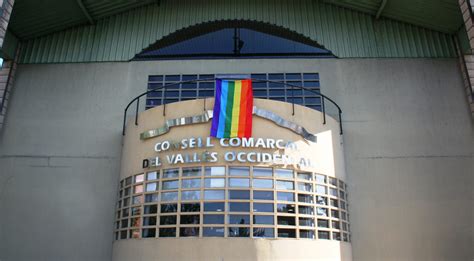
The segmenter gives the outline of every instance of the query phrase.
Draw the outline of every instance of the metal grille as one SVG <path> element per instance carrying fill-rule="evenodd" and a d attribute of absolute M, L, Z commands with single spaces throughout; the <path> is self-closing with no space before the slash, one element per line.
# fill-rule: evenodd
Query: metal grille
<path fill-rule="evenodd" d="M 321 111 L 321 98 L 318 94 L 308 91 L 287 86 L 283 83 L 305 87 L 320 93 L 319 73 L 263 73 L 261 74 L 251 74 L 250 77 L 254 80 L 252 84 L 253 88 L 253 94 L 255 98 L 268 99 L 292 103 L 302 105 L 317 110 Z M 163 104 L 200 98 L 213 97 L 215 86 L 214 80 L 200 82 L 184 83 L 178 85 L 167 87 L 166 90 L 161 90 L 147 94 L 146 105 L 146 110 Z M 212 79 L 217 76 L 213 74 L 204 74 L 198 75 L 195 74 L 191 75 L 150 75 L 148 81 L 148 90 L 160 87 L 165 85 L 182 81 L 189 81 L 201 79 Z M 278 82 L 265 82 L 268 80 Z"/>

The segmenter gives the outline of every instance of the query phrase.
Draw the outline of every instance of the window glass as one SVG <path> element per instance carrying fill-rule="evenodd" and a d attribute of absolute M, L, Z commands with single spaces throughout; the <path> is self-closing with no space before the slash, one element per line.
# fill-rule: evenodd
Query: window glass
<path fill-rule="evenodd" d="M 223 202 L 205 202 L 204 205 L 204 211 L 207 212 L 223 212 L 225 207 L 225 203 Z"/>
<path fill-rule="evenodd" d="M 329 228 L 329 221 L 325 219 L 318 219 L 317 221 L 318 227 L 323 228 Z"/>
<path fill-rule="evenodd" d="M 176 228 L 160 228 L 159 231 L 159 237 L 176 237 Z"/>
<path fill-rule="evenodd" d="M 313 218 L 309 218 L 301 217 L 299 219 L 299 225 L 301 226 L 305 226 L 314 227 L 315 225 L 314 219 Z"/>
<path fill-rule="evenodd" d="M 250 224 L 250 216 L 248 215 L 229 215 L 229 224 Z"/>
<path fill-rule="evenodd" d="M 229 187 L 249 187 L 249 179 L 245 178 L 229 178 Z"/>
<path fill-rule="evenodd" d="M 204 193 L 204 199 L 207 200 L 224 200 L 225 198 L 224 190 L 205 190 Z"/>
<path fill-rule="evenodd" d="M 315 239 L 315 232 L 312 230 L 300 230 L 300 238 Z"/>
<path fill-rule="evenodd" d="M 273 180 L 269 179 L 253 179 L 253 187 L 256 188 L 273 188 Z"/>
<path fill-rule="evenodd" d="M 296 213 L 296 208 L 295 204 L 277 204 L 277 212 L 286 213 Z"/>
<path fill-rule="evenodd" d="M 167 190 L 178 189 L 179 185 L 178 180 L 173 180 L 169 181 L 163 181 L 162 188 L 163 190 Z"/>
<path fill-rule="evenodd" d="M 129 215 L 129 209 L 127 208 L 128 209 L 123 209 L 122 212 L 122 217 L 128 217 Z"/>
<path fill-rule="evenodd" d="M 181 204 L 181 212 L 200 212 L 200 203 L 187 203 L 185 204 Z"/>
<path fill-rule="evenodd" d="M 162 192 L 161 195 L 161 201 L 177 201 L 178 199 L 178 192 Z"/>
<path fill-rule="evenodd" d="M 179 169 L 177 168 L 173 169 L 167 169 L 163 170 L 163 178 L 177 178 L 179 175 Z"/>
<path fill-rule="evenodd" d="M 152 193 L 154 194 L 146 194 L 145 197 L 145 202 L 157 202 L 158 200 L 158 194 L 156 193 Z"/>
<path fill-rule="evenodd" d="M 253 236 L 256 237 L 270 238 L 274 238 L 274 229 L 272 228 L 253 228 Z"/>
<path fill-rule="evenodd" d="M 125 198 L 123 201 L 123 207 L 129 206 L 130 204 L 130 198 Z M 146 195 L 149 196 L 151 195 Z"/>
<path fill-rule="evenodd" d="M 143 195 L 138 195 L 140 196 L 134 196 L 132 200 L 132 204 L 139 204 L 143 203 Z"/>
<path fill-rule="evenodd" d="M 154 238 L 156 235 L 156 229 L 154 228 L 147 228 L 142 230 L 142 238 Z"/>
<path fill-rule="evenodd" d="M 328 209 L 326 208 L 322 208 L 318 207 L 317 210 L 317 215 L 320 216 L 328 216 Z"/>
<path fill-rule="evenodd" d="M 198 215 L 181 215 L 180 220 L 180 224 L 199 224 L 200 222 L 200 216 Z"/>
<path fill-rule="evenodd" d="M 290 181 L 285 181 L 277 180 L 276 183 L 277 189 L 284 190 L 294 190 L 294 182 Z"/>
<path fill-rule="evenodd" d="M 253 218 L 253 224 L 258 224 L 273 225 L 274 223 L 274 216 L 272 215 L 254 215 Z"/>
<path fill-rule="evenodd" d="M 321 194 L 327 194 L 326 187 L 327 186 L 317 185 L 316 186 L 316 193 Z"/>
<path fill-rule="evenodd" d="M 155 216 L 151 217 L 143 217 L 143 226 L 152 226 L 156 225 L 157 221 L 157 217 Z"/>
<path fill-rule="evenodd" d="M 316 182 L 318 183 L 325 184 L 326 182 L 326 176 L 321 174 L 316 174 Z"/>
<path fill-rule="evenodd" d="M 278 231 L 278 237 L 283 238 L 296 238 L 296 233 L 295 229 L 285 229 L 279 228 Z"/>
<path fill-rule="evenodd" d="M 338 221 L 333 221 L 331 222 L 332 224 L 332 228 L 335 229 L 340 229 L 340 222 Z"/>
<path fill-rule="evenodd" d="M 232 176 L 249 176 L 249 167 L 229 167 L 229 175 Z"/>
<path fill-rule="evenodd" d="M 274 212 L 274 205 L 271 203 L 253 203 L 253 211 L 256 212 Z"/>
<path fill-rule="evenodd" d="M 308 215 L 314 215 L 314 208 L 311 206 L 299 206 L 298 208 L 298 212 L 299 214 Z"/>
<path fill-rule="evenodd" d="M 298 202 L 308 203 L 312 203 L 314 202 L 313 200 L 313 196 L 308 194 L 298 194 Z"/>
<path fill-rule="evenodd" d="M 297 173 L 297 177 L 298 179 L 307 180 L 312 180 L 312 173 L 308 173 L 308 172 L 303 173 L 299 172 L 301 173 Z"/>
<path fill-rule="evenodd" d="M 256 200 L 274 200 L 274 195 L 273 191 L 258 191 L 254 190 L 253 193 L 253 199 Z"/>
<path fill-rule="evenodd" d="M 231 237 L 249 237 L 250 235 L 250 228 L 246 227 L 229 227 L 228 230 L 228 236 Z"/>
<path fill-rule="evenodd" d="M 341 240 L 341 236 L 340 232 L 334 232 L 332 233 L 333 237 L 333 240 L 337 240 L 340 241 Z"/>
<path fill-rule="evenodd" d="M 132 209 L 131 207 L 131 211 L 132 215 L 131 213 L 132 216 L 141 215 L 141 207 L 133 207 Z"/>
<path fill-rule="evenodd" d="M 182 182 L 182 188 L 200 188 L 201 186 L 201 179 L 197 178 L 198 179 L 184 179 L 180 182 Z"/>
<path fill-rule="evenodd" d="M 152 182 L 154 183 L 147 183 L 146 186 L 146 192 L 149 192 L 158 190 L 158 183 L 156 182 Z"/>
<path fill-rule="evenodd" d="M 250 191 L 248 190 L 230 190 L 228 191 L 229 195 L 229 199 L 250 199 Z"/>
<path fill-rule="evenodd" d="M 199 236 L 199 227 L 181 227 L 180 230 L 180 237 L 195 237 Z"/>
<path fill-rule="evenodd" d="M 127 186 L 131 184 L 132 182 L 132 177 L 129 177 L 125 179 L 125 186 Z"/>
<path fill-rule="evenodd" d="M 161 213 L 173 213 L 177 212 L 177 204 L 161 204 Z"/>
<path fill-rule="evenodd" d="M 330 195 L 338 197 L 336 196 L 338 196 L 338 192 L 337 189 L 333 188 L 329 188 Z"/>
<path fill-rule="evenodd" d="M 225 231 L 224 227 L 204 227 L 203 230 L 203 237 L 224 237 L 224 233 Z"/>
<path fill-rule="evenodd" d="M 143 182 L 144 180 L 144 174 L 138 174 L 140 175 L 136 175 L 135 178 L 135 183 Z"/>
<path fill-rule="evenodd" d="M 218 166 L 216 167 L 206 167 L 205 170 L 205 175 L 208 176 L 224 176 L 225 174 L 225 167 L 223 166 Z"/>
<path fill-rule="evenodd" d="M 200 198 L 200 194 L 201 194 L 199 190 L 193 190 L 191 191 L 182 191 L 181 198 L 181 200 L 199 200 Z"/>
<path fill-rule="evenodd" d="M 138 185 L 134 186 L 134 193 L 142 193 L 143 191 L 143 185 Z"/>
<path fill-rule="evenodd" d="M 288 192 L 277 192 L 277 197 L 278 201 L 287 201 L 294 202 L 295 200 L 294 193 Z"/>
<path fill-rule="evenodd" d="M 184 177 L 197 176 L 201 176 L 202 168 L 200 167 L 191 167 L 189 168 L 183 168 L 182 171 L 182 176 Z"/>
<path fill-rule="evenodd" d="M 160 216 L 160 225 L 172 225 L 176 224 L 177 217 L 174 215 L 170 216 Z"/>
<path fill-rule="evenodd" d="M 144 208 L 144 213 L 147 214 L 152 214 L 157 213 L 157 205 L 145 205 Z"/>
<path fill-rule="evenodd" d="M 338 207 L 339 206 L 338 201 L 337 199 L 332 199 L 331 197 L 330 201 L 330 205 L 334 207 Z"/>
<path fill-rule="evenodd" d="M 279 216 L 278 215 L 277 220 L 278 225 L 288 225 L 292 226 L 296 225 L 295 218 L 296 217 L 288 216 Z"/>
<path fill-rule="evenodd" d="M 275 173 L 276 177 L 281 178 L 292 179 L 294 178 L 293 171 L 294 170 L 280 169 L 275 169 Z"/>
<path fill-rule="evenodd" d="M 232 212 L 249 212 L 250 210 L 250 203 L 246 202 L 231 202 L 227 204 L 229 205 L 229 211 Z"/>
<path fill-rule="evenodd" d="M 317 205 L 318 204 L 323 205 L 327 205 L 327 197 L 320 196 L 316 196 Z"/>
<path fill-rule="evenodd" d="M 147 174 L 147 178 L 148 182 L 150 180 L 156 180 L 158 177 L 158 173 L 155 171 L 151 172 L 148 172 Z"/>
<path fill-rule="evenodd" d="M 312 192 L 312 185 L 311 183 L 299 182 L 298 183 L 298 190 L 301 191 Z"/>
<path fill-rule="evenodd" d="M 253 170 L 253 176 L 256 177 L 271 177 L 273 176 L 273 172 L 272 168 L 266 168 L 258 167 L 254 167 Z"/>
<path fill-rule="evenodd" d="M 332 208 L 331 213 L 331 217 L 335 218 L 339 218 L 339 211 L 337 210 L 333 210 Z"/>
<path fill-rule="evenodd" d="M 224 215 L 209 214 L 205 214 L 203 217 L 203 223 L 206 224 L 224 224 Z"/>
<path fill-rule="evenodd" d="M 205 187 L 208 188 L 221 188 L 225 187 L 225 179 L 223 178 L 205 178 L 204 181 Z"/>

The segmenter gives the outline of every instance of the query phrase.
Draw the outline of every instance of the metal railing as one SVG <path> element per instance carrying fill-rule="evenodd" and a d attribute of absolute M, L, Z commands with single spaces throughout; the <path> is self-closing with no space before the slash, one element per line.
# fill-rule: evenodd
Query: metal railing
<path fill-rule="evenodd" d="M 251 78 L 244 78 L 249 79 L 253 82 L 263 82 L 283 84 L 286 88 L 287 86 L 291 87 L 291 96 L 287 96 L 292 98 L 292 115 L 296 114 L 295 113 L 295 99 L 294 90 L 298 89 L 311 92 L 315 94 L 321 98 L 321 111 L 323 114 L 323 124 L 326 124 L 326 111 L 325 100 L 327 100 L 331 103 L 337 108 L 338 112 L 338 121 L 339 123 L 340 135 L 343 135 L 342 121 L 341 119 L 342 111 L 338 104 L 328 97 L 314 90 L 304 87 L 284 82 Z M 129 102 L 124 111 L 123 126 L 123 130 L 122 134 L 125 135 L 127 112 L 131 105 L 136 101 L 135 121 L 135 125 L 138 125 L 138 117 L 140 102 L 140 98 L 150 93 L 164 90 L 163 93 L 163 117 L 166 115 L 166 103 L 164 103 L 166 99 L 166 92 L 168 87 L 170 87 L 182 84 L 191 83 L 215 81 L 216 80 L 221 79 L 225 80 L 227 78 L 211 78 L 197 79 L 185 81 L 181 81 L 168 84 L 149 90 L 137 96 Z M 205 99 L 215 97 L 213 96 L 206 97 L 200 97 L 196 99 L 204 99 L 204 108 L 205 106 Z M 230 78 L 228 79 L 236 80 L 236 78 Z"/>

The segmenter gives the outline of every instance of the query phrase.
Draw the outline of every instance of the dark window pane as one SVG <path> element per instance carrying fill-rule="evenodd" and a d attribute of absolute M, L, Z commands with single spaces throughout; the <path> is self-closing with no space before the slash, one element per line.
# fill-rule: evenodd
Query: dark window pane
<path fill-rule="evenodd" d="M 144 213 L 147 214 L 152 214 L 157 213 L 157 205 L 147 205 L 145 206 L 144 207 Z"/>
<path fill-rule="evenodd" d="M 161 207 L 161 213 L 172 213 L 177 212 L 177 204 L 162 204 Z"/>
<path fill-rule="evenodd" d="M 163 81 L 163 76 L 161 75 L 150 75 L 148 80 L 151 81 Z"/>
<path fill-rule="evenodd" d="M 313 203 L 313 196 L 308 194 L 298 194 L 298 202 L 309 203 Z"/>
<path fill-rule="evenodd" d="M 204 203 L 204 212 L 209 212 L 214 211 L 219 212 L 223 212 L 225 207 L 225 203 L 223 202 L 211 202 L 213 203 L 207 202 L 209 203 Z"/>
<path fill-rule="evenodd" d="M 254 215 L 253 218 L 253 224 L 264 224 L 273 225 L 274 223 L 274 216 L 272 215 Z"/>
<path fill-rule="evenodd" d="M 272 228 L 254 228 L 253 231 L 253 236 L 256 237 L 274 238 L 274 229 Z"/>
<path fill-rule="evenodd" d="M 154 238 L 156 235 L 156 229 L 152 228 L 146 228 L 148 229 L 143 229 L 142 232 L 142 238 Z"/>
<path fill-rule="evenodd" d="M 250 228 L 244 227 L 229 227 L 228 236 L 231 237 L 249 237 L 250 235 Z"/>
<path fill-rule="evenodd" d="M 229 224 L 250 224 L 250 216 L 248 215 L 229 215 Z"/>
<path fill-rule="evenodd" d="M 181 204 L 181 212 L 199 212 L 200 210 L 200 203 L 188 203 L 184 204 Z"/>
<path fill-rule="evenodd" d="M 274 196 L 273 191 L 255 191 L 254 189 L 253 194 L 253 199 L 256 200 L 273 200 L 274 198 Z"/>
<path fill-rule="evenodd" d="M 286 213 L 294 213 L 296 212 L 295 207 L 297 207 L 293 204 L 277 204 L 277 212 Z"/>
<path fill-rule="evenodd" d="M 296 238 L 296 233 L 295 229 L 285 229 L 279 228 L 278 231 L 278 237 L 285 238 Z"/>
<path fill-rule="evenodd" d="M 296 225 L 295 218 L 296 217 L 283 216 L 279 216 L 278 215 L 277 220 L 278 225 L 288 225 L 292 226 Z"/>
<path fill-rule="evenodd" d="M 329 240 L 330 238 L 330 236 L 328 235 L 330 235 L 328 231 L 318 231 L 318 239 L 325 239 Z"/>
<path fill-rule="evenodd" d="M 180 220 L 180 224 L 199 224 L 200 222 L 200 216 L 198 215 L 181 215 Z"/>
<path fill-rule="evenodd" d="M 171 225 L 176 224 L 177 217 L 173 215 L 174 216 L 160 216 L 160 225 Z"/>
<path fill-rule="evenodd" d="M 197 75 L 182 75 L 182 80 L 185 81 L 193 80 L 197 79 Z"/>
<path fill-rule="evenodd" d="M 298 212 L 299 214 L 310 215 L 314 215 L 314 208 L 311 206 L 299 206 L 298 208 Z"/>
<path fill-rule="evenodd" d="M 159 237 L 176 237 L 176 228 L 160 228 L 159 231 Z"/>
<path fill-rule="evenodd" d="M 180 75 L 166 75 L 165 77 L 165 81 L 180 81 Z"/>
<path fill-rule="evenodd" d="M 319 219 L 317 220 L 318 226 L 318 227 L 327 228 L 329 228 L 329 221 L 324 219 Z"/>
<path fill-rule="evenodd" d="M 216 215 L 208 214 L 203 216 L 203 223 L 206 224 L 224 224 L 224 215 Z"/>
<path fill-rule="evenodd" d="M 250 199 L 250 191 L 248 190 L 229 190 L 229 199 Z"/>
<path fill-rule="evenodd" d="M 256 212 L 274 212 L 274 205 L 271 203 L 253 203 L 253 211 Z"/>
<path fill-rule="evenodd" d="M 224 237 L 224 233 L 225 231 L 224 227 L 204 227 L 203 230 L 203 237 Z"/>
<path fill-rule="evenodd" d="M 314 224 L 314 219 L 312 218 L 306 218 L 300 217 L 299 220 L 299 225 L 302 226 L 307 226 L 314 227 L 315 223 Z"/>
<path fill-rule="evenodd" d="M 184 227 L 180 228 L 180 237 L 195 237 L 199 236 L 199 227 Z"/>
<path fill-rule="evenodd" d="M 156 225 L 157 221 L 157 218 L 155 217 L 143 217 L 143 226 L 152 226 Z"/>
<path fill-rule="evenodd" d="M 315 234 L 313 230 L 300 230 L 300 238 L 316 239 L 315 238 Z"/>
<path fill-rule="evenodd" d="M 230 202 L 229 205 L 229 211 L 232 212 L 249 212 L 250 210 L 250 203 L 240 202 Z"/>

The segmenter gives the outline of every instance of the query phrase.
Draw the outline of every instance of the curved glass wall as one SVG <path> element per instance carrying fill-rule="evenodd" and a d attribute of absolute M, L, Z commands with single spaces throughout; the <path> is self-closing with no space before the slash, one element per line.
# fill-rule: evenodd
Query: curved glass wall
<path fill-rule="evenodd" d="M 146 172 L 128 177 L 120 181 L 119 198 L 117 206 L 115 229 L 115 240 L 142 238 L 189 237 L 237 237 L 260 238 L 291 238 L 350 241 L 349 222 L 346 185 L 343 181 L 322 174 L 297 171 L 290 169 L 242 166 L 216 166 L 204 167 L 193 167 L 173 168 Z"/>

